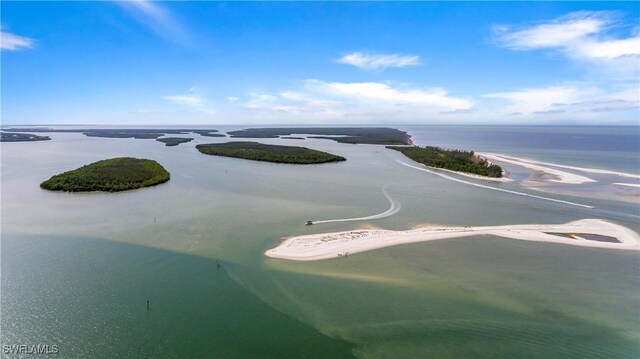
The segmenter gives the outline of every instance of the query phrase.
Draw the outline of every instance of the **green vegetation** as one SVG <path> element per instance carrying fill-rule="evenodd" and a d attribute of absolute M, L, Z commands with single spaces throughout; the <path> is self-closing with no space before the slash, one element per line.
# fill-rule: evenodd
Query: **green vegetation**
<path fill-rule="evenodd" d="M 2 132 L 0 135 L 0 142 L 23 142 L 38 141 L 51 140 L 50 136 L 40 136 L 32 134 L 24 133 L 10 133 Z"/>
<path fill-rule="evenodd" d="M 290 139 L 301 140 L 305 140 L 305 138 L 304 137 L 288 136 L 283 136 L 279 138 L 284 139 Z"/>
<path fill-rule="evenodd" d="M 151 186 L 166 182 L 170 179 L 170 175 L 158 162 L 147 159 L 139 159 L 128 157 L 123 157 L 99 161 L 52 177 L 41 183 L 40 188 L 56 191 L 82 192 L 97 191 L 115 192 Z"/>
<path fill-rule="evenodd" d="M 498 178 L 502 176 L 502 168 L 498 165 L 489 163 L 485 160 L 475 156 L 473 151 L 447 150 L 437 147 L 428 146 L 423 148 L 415 146 L 409 147 L 403 147 L 387 146 L 387 148 L 399 151 L 409 158 L 427 166 L 480 175 L 483 176 Z"/>
<path fill-rule="evenodd" d="M 162 138 L 156 139 L 157 141 L 165 143 L 166 146 L 176 146 L 182 143 L 186 143 L 191 141 L 194 139 L 192 138 L 172 137 L 168 137 L 166 138 Z"/>
<path fill-rule="evenodd" d="M 195 146 L 200 152 L 206 154 L 246 159 L 251 160 L 272 162 L 279 163 L 302 164 L 314 164 L 346 160 L 345 158 L 328 153 L 303 147 L 292 146 L 270 145 L 253 142 L 229 142 L 217 144 L 202 144 Z"/>
<path fill-rule="evenodd" d="M 115 131 L 111 132 L 100 131 L 96 132 L 83 132 L 84 135 L 88 137 L 116 138 L 123 138 L 146 139 L 155 139 L 159 137 L 164 135 L 164 133 L 160 133 L 152 132 L 154 133 L 146 132 L 117 132 Z"/>
<path fill-rule="evenodd" d="M 308 138 L 313 138 L 330 139 L 341 143 L 362 144 L 391 145 L 402 145 L 411 144 L 410 136 L 406 132 L 391 128 L 348 128 L 252 128 L 228 132 L 231 137 L 248 138 L 276 138 L 280 136 L 289 136 L 293 134 L 304 134 L 319 135 Z M 343 137 L 328 137 L 330 136 L 345 136 Z"/>
<path fill-rule="evenodd" d="M 211 137 L 226 137 L 226 134 L 214 133 L 219 131 L 215 130 L 195 130 L 191 132 L 198 134 L 202 136 Z"/>
<path fill-rule="evenodd" d="M 34 132 L 50 132 L 73 133 L 82 133 L 86 136 L 91 137 L 118 138 L 152 139 L 156 139 L 159 137 L 169 134 L 181 134 L 196 133 L 203 136 L 216 137 L 226 137 L 222 134 L 217 134 L 218 130 L 212 129 L 207 130 L 195 129 L 62 129 L 40 128 L 8 128 L 2 130 L 9 132 L 17 132 L 21 131 Z"/>

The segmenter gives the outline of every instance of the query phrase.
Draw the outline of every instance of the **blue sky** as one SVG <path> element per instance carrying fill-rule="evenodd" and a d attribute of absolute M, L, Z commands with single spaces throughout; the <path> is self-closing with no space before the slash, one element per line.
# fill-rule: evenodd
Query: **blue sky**
<path fill-rule="evenodd" d="M 1 6 L 2 44 L 2 124 L 14 124 L 392 124 L 639 124 L 640 68 L 640 4 L 630 2 L 423 2 L 419 3 L 365 2 L 354 3 L 254 2 L 3 2 Z"/>

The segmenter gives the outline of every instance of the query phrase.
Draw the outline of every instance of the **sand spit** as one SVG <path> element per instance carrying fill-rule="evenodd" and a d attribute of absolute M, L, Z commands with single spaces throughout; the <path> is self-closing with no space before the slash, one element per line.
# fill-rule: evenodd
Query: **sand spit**
<path fill-rule="evenodd" d="M 591 168 L 572 166 L 550 163 L 542 162 L 534 160 L 518 158 L 510 156 L 500 155 L 501 156 L 518 160 L 524 162 L 536 164 L 540 164 L 550 166 L 561 168 L 569 169 L 587 173 L 600 174 L 614 175 L 622 177 L 640 179 L 640 175 L 638 175 L 622 172 L 607 170 Z"/>
<path fill-rule="evenodd" d="M 626 227 L 599 219 L 585 219 L 562 224 L 534 224 L 472 227 L 468 226 L 460 227 L 432 226 L 404 231 L 378 230 L 360 230 L 299 236 L 288 238 L 278 246 L 265 252 L 266 256 L 273 258 L 301 261 L 310 261 L 344 257 L 357 253 L 396 245 L 471 236 L 490 235 L 519 240 L 544 242 L 598 248 L 640 251 L 640 239 L 638 233 Z M 602 238 L 603 242 L 596 239 Z"/>
<path fill-rule="evenodd" d="M 405 163 L 401 161 L 397 160 L 395 161 L 404 166 L 419 170 L 430 173 L 449 180 L 460 183 L 481 188 L 507 193 L 528 197 L 564 204 L 585 208 L 593 209 L 594 206 L 577 203 L 553 198 L 535 195 L 523 192 L 520 192 L 501 188 L 485 185 L 456 178 L 440 172 L 438 171 L 432 170 L 423 165 L 420 167 Z"/>
<path fill-rule="evenodd" d="M 612 183 L 613 185 L 625 187 L 629 187 L 640 188 L 640 184 L 630 183 Z"/>
<path fill-rule="evenodd" d="M 596 182 L 596 181 L 588 177 L 575 174 L 548 167 L 546 166 L 553 166 L 566 168 L 577 169 L 576 167 L 560 166 L 548 163 L 537 162 L 518 158 L 509 156 L 491 153 L 478 153 L 477 155 L 482 158 L 489 160 L 512 164 L 518 166 L 545 173 L 554 177 L 546 181 L 565 184 L 579 184 L 592 182 Z"/>

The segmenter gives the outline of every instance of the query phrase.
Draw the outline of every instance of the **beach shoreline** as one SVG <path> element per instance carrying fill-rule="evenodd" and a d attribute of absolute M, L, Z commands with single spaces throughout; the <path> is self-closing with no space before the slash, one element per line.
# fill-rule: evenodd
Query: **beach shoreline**
<path fill-rule="evenodd" d="M 534 224 L 491 226 L 459 226 L 455 227 L 439 226 L 431 226 L 402 231 L 364 229 L 341 232 L 296 236 L 286 239 L 276 247 L 265 252 L 266 257 L 298 261 L 313 261 L 344 257 L 354 254 L 397 245 L 482 235 L 489 235 L 518 240 L 562 244 L 596 248 L 640 251 L 640 237 L 636 232 L 626 227 L 610 222 L 598 219 L 585 219 L 562 224 Z M 603 238 L 607 241 L 586 238 Z"/>
<path fill-rule="evenodd" d="M 549 182 L 565 184 L 579 184 L 597 182 L 597 181 L 591 178 L 584 176 L 548 167 L 542 166 L 543 163 L 547 166 L 556 166 L 551 164 L 536 162 L 505 155 L 490 153 L 478 153 L 477 155 L 485 160 L 506 163 L 536 171 L 550 175 L 552 179 L 547 179 L 543 182 Z"/>

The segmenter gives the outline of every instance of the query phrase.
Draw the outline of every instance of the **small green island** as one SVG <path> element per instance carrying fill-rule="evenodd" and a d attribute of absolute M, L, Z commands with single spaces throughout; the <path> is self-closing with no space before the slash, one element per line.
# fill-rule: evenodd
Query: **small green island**
<path fill-rule="evenodd" d="M 98 161 L 64 173 L 54 176 L 40 184 L 41 188 L 54 191 L 83 192 L 101 191 L 110 192 L 118 192 L 152 186 L 166 182 L 170 179 L 170 174 L 165 168 L 155 161 L 147 159 L 140 159 L 128 157 L 116 158 Z"/>
<path fill-rule="evenodd" d="M 176 146 L 182 143 L 186 143 L 191 141 L 194 139 L 192 138 L 172 137 L 168 137 L 166 138 L 158 138 L 155 140 L 160 142 L 165 143 L 166 146 Z"/>
<path fill-rule="evenodd" d="M 191 132 L 198 134 L 202 136 L 211 137 L 226 137 L 226 134 L 214 133 L 219 131 L 215 130 L 194 130 Z"/>
<path fill-rule="evenodd" d="M 0 132 L 0 142 L 27 142 L 40 141 L 51 140 L 50 136 L 42 136 L 26 133 L 14 133 Z"/>
<path fill-rule="evenodd" d="M 204 154 L 246 159 L 250 160 L 294 164 L 317 164 L 330 162 L 345 161 L 344 157 L 334 155 L 329 153 L 298 146 L 271 145 L 253 142 L 238 141 L 240 142 L 233 142 L 210 144 L 202 144 L 195 146 L 199 151 Z"/>
<path fill-rule="evenodd" d="M 493 164 L 475 155 L 473 151 L 450 150 L 437 147 L 427 146 L 423 148 L 416 146 L 387 146 L 387 148 L 402 152 L 405 156 L 415 161 L 431 167 L 439 168 L 489 177 L 498 178 L 502 177 L 503 170 L 499 165 Z"/>

